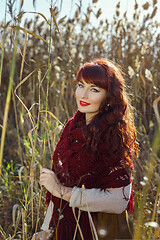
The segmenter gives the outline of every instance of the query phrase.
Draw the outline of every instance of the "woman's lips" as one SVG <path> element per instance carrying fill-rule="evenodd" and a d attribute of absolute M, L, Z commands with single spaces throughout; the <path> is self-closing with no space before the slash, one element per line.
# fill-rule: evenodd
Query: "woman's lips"
<path fill-rule="evenodd" d="M 83 101 L 80 101 L 80 105 L 83 106 L 87 106 L 91 104 Z"/>

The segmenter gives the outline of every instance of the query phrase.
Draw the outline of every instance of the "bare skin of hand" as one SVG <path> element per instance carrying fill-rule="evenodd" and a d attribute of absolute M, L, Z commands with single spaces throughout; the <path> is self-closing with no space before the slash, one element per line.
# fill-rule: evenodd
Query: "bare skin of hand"
<path fill-rule="evenodd" d="M 55 173 L 52 171 L 46 168 L 43 168 L 40 174 L 40 184 L 46 188 L 52 195 L 56 197 L 61 198 L 69 202 L 70 200 L 72 189 L 73 188 L 66 187 L 61 184 L 58 179 Z"/>
<path fill-rule="evenodd" d="M 33 235 L 32 240 L 46 240 L 49 235 L 49 233 L 45 231 L 40 231 L 42 232 L 37 232 L 37 233 Z"/>
<path fill-rule="evenodd" d="M 50 169 L 43 168 L 41 173 L 40 174 L 40 184 L 46 188 L 52 195 L 57 197 L 60 198 L 62 193 L 61 192 L 61 185 L 56 175 L 53 171 L 49 170 Z"/>

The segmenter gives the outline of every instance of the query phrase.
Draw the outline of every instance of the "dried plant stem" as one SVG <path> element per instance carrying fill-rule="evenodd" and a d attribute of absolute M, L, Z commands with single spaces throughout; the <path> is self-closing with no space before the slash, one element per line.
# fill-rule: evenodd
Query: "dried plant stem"
<path fill-rule="evenodd" d="M 80 213 L 79 211 L 78 219 L 77 219 L 75 211 L 75 208 L 72 208 L 73 214 L 76 221 L 76 227 L 74 235 L 74 240 L 76 236 L 77 228 L 78 228 L 80 233 L 81 239 L 84 240 L 83 234 L 79 224 L 80 214 Z"/>
<path fill-rule="evenodd" d="M 22 209 L 22 226 L 23 240 L 27 240 L 27 230 L 26 217 L 27 212 L 26 209 Z"/>
<path fill-rule="evenodd" d="M 16 46 L 14 46 L 13 51 L 12 61 L 11 65 L 11 69 L 9 78 L 9 82 L 7 94 L 5 108 L 4 112 L 3 125 L 1 138 L 0 153 L 0 176 L 1 174 L 1 169 L 3 156 L 3 152 L 5 139 L 7 124 L 9 110 L 11 97 L 12 92 L 12 88 L 14 73 L 15 70 L 16 56 L 17 47 L 16 47 L 18 42 L 18 35 L 19 31 L 18 30 L 16 31 L 15 44 Z"/>
<path fill-rule="evenodd" d="M 13 90 L 13 87 L 12 90 L 12 97 L 14 106 L 15 118 L 17 132 L 18 140 L 18 146 L 19 152 L 21 163 L 22 167 L 23 166 L 22 153 L 21 144 L 20 139 L 20 135 L 18 121 L 17 113 L 16 106 L 15 98 Z"/>
<path fill-rule="evenodd" d="M 160 101 L 160 96 L 154 100 L 153 105 L 153 106 L 157 120 L 157 121 L 160 127 L 160 115 L 158 109 L 158 104 Z"/>
<path fill-rule="evenodd" d="M 1 236 L 2 236 L 4 240 L 6 240 L 6 234 L 1 225 L 0 226 L 0 230 Z"/>
<path fill-rule="evenodd" d="M 89 211 L 88 210 L 88 214 L 90 226 L 92 234 L 93 240 L 98 240 L 98 237 L 96 229 L 91 215 Z"/>
<path fill-rule="evenodd" d="M 35 129 L 31 129 L 33 130 L 29 132 L 28 135 L 29 138 L 31 143 L 32 149 L 32 159 L 30 165 L 30 174 L 31 190 L 31 204 L 32 220 L 32 229 L 33 227 L 33 189 L 34 175 L 34 171 L 33 164 L 35 157 L 35 153 L 34 148 L 35 150 L 34 146 L 35 147 L 33 143 L 32 135 L 32 131 Z"/>
<path fill-rule="evenodd" d="M 20 82 L 22 80 L 22 76 L 24 67 L 25 58 L 27 46 L 27 32 L 25 32 L 25 39 L 23 51 L 22 58 L 21 66 L 20 73 Z"/>
<path fill-rule="evenodd" d="M 2 73 L 3 65 L 4 53 L 4 49 L 5 35 L 5 28 L 4 30 L 3 41 L 3 45 L 0 44 L 1 50 L 2 48 L 1 59 L 0 72 L 0 87 L 1 85 L 1 81 Z"/>
<path fill-rule="evenodd" d="M 160 180 L 159 182 L 157 192 L 155 201 L 154 208 L 151 221 L 152 222 L 156 221 L 155 220 L 157 205 L 159 197 L 160 189 Z M 150 227 L 149 234 L 149 235 L 148 239 L 152 239 L 151 238 L 153 227 Z"/>
<path fill-rule="evenodd" d="M 80 233 L 82 240 L 83 238 L 83 236 L 79 223 L 81 212 L 80 208 L 78 211 L 78 218 L 76 217 L 75 208 L 72 208 L 72 209 L 74 216 L 74 217 L 76 221 L 76 226 L 73 239 L 74 240 L 76 239 L 77 230 L 78 228 Z M 82 194 L 84 190 L 84 186 L 83 184 L 82 188 L 80 202 L 82 201 Z"/>
<path fill-rule="evenodd" d="M 155 166 L 156 166 L 158 161 L 157 154 L 160 146 L 159 141 L 160 143 L 160 127 L 158 127 L 153 143 L 152 148 L 152 153 L 150 156 L 149 162 L 147 167 L 147 171 L 145 175 L 146 176 L 148 180 L 142 190 L 143 195 L 140 202 L 140 207 L 138 212 L 138 216 L 136 221 L 136 225 L 134 233 L 133 239 L 141 239 L 143 226 L 144 225 L 145 209 L 146 204 L 147 200 L 148 193 L 150 189 L 150 183 L 154 172 Z M 159 191 L 158 189 L 157 192 Z"/>
<path fill-rule="evenodd" d="M 27 112 L 33 127 L 35 126 L 35 124 L 32 116 L 30 112 L 19 96 L 17 94 L 17 90 L 27 79 L 28 81 L 28 79 L 34 72 L 38 70 L 38 68 L 34 69 L 29 75 L 26 75 L 28 76 L 24 78 L 16 87 L 14 91 L 15 94 L 18 99 L 26 110 Z"/>
<path fill-rule="evenodd" d="M 48 98 L 49 86 L 50 70 L 51 66 L 50 62 L 50 58 L 51 44 L 51 26 L 50 29 L 50 37 L 49 50 L 48 65 L 48 69 L 47 82 L 47 86 L 46 101 L 46 108 L 45 112 L 46 114 L 46 118 L 47 120 L 47 116 L 48 102 Z M 36 233 L 38 228 L 39 216 L 41 203 L 42 193 L 42 186 L 40 192 L 39 203 L 37 217 L 35 232 Z M 46 132 L 47 127 L 45 127 L 45 131 L 44 140 L 43 145 L 44 143 L 43 154 L 43 161 L 42 166 L 44 167 L 45 156 L 45 152 L 46 138 L 47 132 Z M 41 73 L 39 76 L 39 107 L 40 105 L 40 94 L 41 78 Z M 40 111 L 40 108 L 39 109 Z"/>
<path fill-rule="evenodd" d="M 41 186 L 39 198 L 39 202 L 37 216 L 36 224 L 35 231 L 35 235 L 37 232 L 39 220 L 40 210 L 41 203 L 42 193 L 42 186 Z"/>
<path fill-rule="evenodd" d="M 60 220 L 61 215 L 62 203 L 62 197 L 60 200 L 59 212 L 59 216 L 58 221 L 56 227 L 55 239 L 56 238 L 55 240 L 58 240 L 58 228 Z"/>
<path fill-rule="evenodd" d="M 0 88 L 1 86 L 1 79 L 2 75 L 3 63 L 4 55 L 4 51 L 5 37 L 6 27 L 4 28 L 3 37 L 3 44 L 1 45 L 0 43 L 1 50 L 2 48 L 1 58 L 0 73 Z M 6 14 L 7 10 L 6 12 L 7 8 L 7 2 L 6 0 L 5 13 L 5 23 L 6 21 Z"/>
<path fill-rule="evenodd" d="M 147 169 L 147 171 L 145 175 L 146 176 L 148 180 L 142 190 L 143 196 L 142 196 L 140 201 L 138 215 L 136 221 L 136 225 L 133 237 L 133 239 L 141 239 L 144 222 L 145 214 L 145 208 L 147 200 L 148 193 L 150 189 L 150 182 L 152 178 L 154 172 L 155 164 L 156 166 L 155 156 L 156 158 L 155 154 L 152 154 L 150 157 L 149 163 Z"/>

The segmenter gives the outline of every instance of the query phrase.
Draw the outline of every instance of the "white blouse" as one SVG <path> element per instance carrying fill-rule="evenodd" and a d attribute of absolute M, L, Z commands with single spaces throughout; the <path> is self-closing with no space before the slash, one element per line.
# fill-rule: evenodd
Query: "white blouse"
<path fill-rule="evenodd" d="M 72 191 L 70 200 L 69 205 L 70 207 L 75 208 L 79 208 L 80 210 L 94 212 L 102 212 L 119 214 L 123 212 L 126 208 L 128 204 L 131 192 L 132 187 L 132 183 L 130 183 L 130 184 L 124 187 L 116 188 L 110 188 L 103 190 L 94 188 L 90 189 L 83 189 L 78 187 L 74 187 Z M 50 201 L 45 217 L 43 224 L 41 228 L 41 229 L 45 231 L 49 231 L 49 224 L 51 219 L 54 206 L 53 202 L 51 201 Z"/>

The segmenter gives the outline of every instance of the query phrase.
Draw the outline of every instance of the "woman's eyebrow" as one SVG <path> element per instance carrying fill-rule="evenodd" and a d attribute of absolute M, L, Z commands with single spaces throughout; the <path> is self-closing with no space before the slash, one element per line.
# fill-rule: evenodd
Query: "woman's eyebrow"
<path fill-rule="evenodd" d="M 91 87 L 95 87 L 99 88 L 99 87 L 93 84 L 92 83 Z"/>
<path fill-rule="evenodd" d="M 83 84 L 84 84 L 83 80 L 78 81 Z"/>

